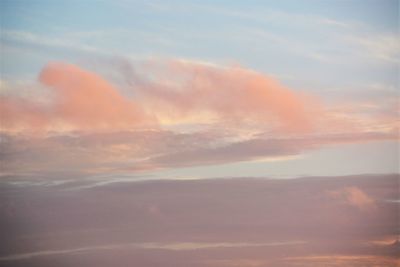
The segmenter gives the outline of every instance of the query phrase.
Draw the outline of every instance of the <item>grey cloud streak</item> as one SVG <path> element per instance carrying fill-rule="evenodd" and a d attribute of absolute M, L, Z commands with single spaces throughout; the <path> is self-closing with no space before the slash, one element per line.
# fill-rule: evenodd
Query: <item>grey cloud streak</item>
<path fill-rule="evenodd" d="M 328 145 L 336 144 L 392 140 L 397 138 L 396 133 L 361 133 L 317 135 L 280 138 L 255 137 L 244 141 L 224 141 L 223 136 L 211 132 L 179 133 L 168 131 L 137 131 L 135 132 L 118 132 L 93 134 L 59 135 L 47 137 L 30 137 L 2 135 L 0 159 L 3 165 L 2 172 L 7 173 L 24 173 L 64 171 L 95 173 L 109 173 L 125 171 L 132 172 L 181 167 L 214 165 L 244 161 L 290 156 L 295 156 Z"/>

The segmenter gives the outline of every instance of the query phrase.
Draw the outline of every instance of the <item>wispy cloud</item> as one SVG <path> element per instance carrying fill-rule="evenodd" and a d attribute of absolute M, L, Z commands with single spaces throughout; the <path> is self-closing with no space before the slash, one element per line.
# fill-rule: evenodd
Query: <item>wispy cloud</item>
<path fill-rule="evenodd" d="M 142 243 L 124 243 L 95 246 L 82 247 L 76 248 L 57 250 L 52 250 L 38 251 L 4 256 L 0 256 L 0 261 L 12 261 L 28 259 L 35 257 L 43 257 L 64 254 L 71 254 L 94 251 L 126 249 L 155 249 L 178 251 L 186 251 L 206 249 L 225 248 L 234 248 L 257 247 L 280 246 L 300 245 L 306 243 L 301 241 L 288 241 L 286 242 L 256 243 L 239 243 L 241 242 L 231 243 L 204 243 L 185 242 L 163 243 L 150 242 Z"/>
<path fill-rule="evenodd" d="M 384 34 L 380 33 L 374 34 L 371 33 L 367 34 L 362 34 L 350 36 L 343 36 L 344 40 L 354 47 L 354 53 L 362 57 L 363 56 L 370 57 L 368 58 L 394 63 L 399 63 L 400 59 L 400 37 L 396 34 L 388 33 Z"/>
<path fill-rule="evenodd" d="M 64 49 L 68 51 L 74 51 L 88 53 L 103 53 L 98 47 L 84 44 L 75 40 L 71 38 L 56 36 L 53 37 L 45 35 L 39 35 L 31 32 L 25 31 L 2 30 L 1 39 L 2 43 L 7 44 L 7 43 L 14 44 L 19 44 L 39 47 L 43 49 L 49 48 Z"/>

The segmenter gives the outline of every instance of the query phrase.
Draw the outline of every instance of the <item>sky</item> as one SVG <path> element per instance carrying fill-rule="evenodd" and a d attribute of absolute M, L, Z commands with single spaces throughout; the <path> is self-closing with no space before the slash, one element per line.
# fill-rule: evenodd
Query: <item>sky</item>
<path fill-rule="evenodd" d="M 208 1 L 162 1 L 88 0 L 54 1 L 0 0 L 0 204 L 0 230 L 8 243 L 0 242 L 0 265 L 61 266 L 122 266 L 134 262 L 142 266 L 239 266 L 371 266 L 396 264 L 394 240 L 398 239 L 399 167 L 399 73 L 400 49 L 398 0 Z"/>
<path fill-rule="evenodd" d="M 255 176 L 292 177 L 308 175 L 341 175 L 367 173 L 398 173 L 398 75 L 399 49 L 397 1 L 284 1 L 280 3 L 273 1 L 230 2 L 222 1 L 75 1 L 58 3 L 53 1 L 1 1 L 1 88 L 4 173 L 62 172 L 137 175 L 150 175 L 157 178 L 171 177 L 190 178 L 228 176 Z M 111 160 L 106 158 L 117 153 Z"/>

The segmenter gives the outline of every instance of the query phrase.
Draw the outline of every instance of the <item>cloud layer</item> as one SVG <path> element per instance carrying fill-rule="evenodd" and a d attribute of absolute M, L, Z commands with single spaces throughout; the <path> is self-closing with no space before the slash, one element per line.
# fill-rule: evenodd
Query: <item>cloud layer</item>
<path fill-rule="evenodd" d="M 29 97 L 22 95 L 18 87 L 5 88 L 0 97 L 1 127 L 2 131 L 1 156 L 5 173 L 68 170 L 89 172 L 150 170 L 164 168 L 217 164 L 298 155 L 325 145 L 397 139 L 398 126 L 394 115 L 388 116 L 388 111 L 353 107 L 351 111 L 342 107 L 332 108 L 325 105 L 315 96 L 289 89 L 270 77 L 238 66 L 226 67 L 208 63 L 180 60 L 153 60 L 139 62 L 118 62 L 110 65 L 104 70 L 106 79 L 95 73 L 70 64 L 53 62 L 45 66 L 39 75 L 37 85 L 47 93 L 45 101 L 35 98 L 35 86 Z"/>
<path fill-rule="evenodd" d="M 31 99 L 18 98 L 12 95 L 1 96 L 3 122 L 2 127 L 4 131 L 30 130 L 39 128 L 66 131 L 65 130 L 95 131 L 103 129 L 120 130 L 131 130 L 139 126 L 155 124 L 154 118 L 145 114 L 144 109 L 156 116 L 163 122 L 167 118 L 171 121 L 203 115 L 210 121 L 237 122 L 250 122 L 272 127 L 283 125 L 287 130 L 302 131 L 310 128 L 313 120 L 311 112 L 317 107 L 314 100 L 286 88 L 273 79 L 250 70 L 238 67 L 225 68 L 190 62 L 173 60 L 169 61 L 148 62 L 147 67 L 148 73 L 142 76 L 139 84 L 135 81 L 134 91 L 142 97 L 135 100 L 122 95 L 118 89 L 98 75 L 70 64 L 60 63 L 51 63 L 44 67 L 39 76 L 39 82 L 50 89 L 53 97 L 52 102 L 47 106 L 40 105 Z"/>
<path fill-rule="evenodd" d="M 48 186 L 31 183 L 20 184 L 0 183 L 1 197 L 0 211 L 3 216 L 0 222 L 2 237 L 0 244 L 0 263 L 9 266 L 75 266 L 80 264 L 102 266 L 124 266 L 128 265 L 153 266 L 203 266 L 212 267 L 239 266 L 259 266 L 395 266 L 398 247 L 392 245 L 398 234 L 398 204 L 387 200 L 398 198 L 399 175 L 364 175 L 357 176 L 300 178 L 283 180 L 246 178 L 238 179 L 213 179 L 182 181 L 119 182 L 101 185 L 89 180 L 73 181 Z M 364 209 L 373 203 L 374 209 Z"/>

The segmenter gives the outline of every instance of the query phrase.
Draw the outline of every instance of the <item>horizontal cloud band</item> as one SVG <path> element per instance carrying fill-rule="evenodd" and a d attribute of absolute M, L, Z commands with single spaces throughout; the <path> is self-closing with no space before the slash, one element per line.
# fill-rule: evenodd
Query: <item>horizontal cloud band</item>
<path fill-rule="evenodd" d="M 317 97 L 298 93 L 283 86 L 276 81 L 259 73 L 239 67 L 223 67 L 204 63 L 179 60 L 155 60 L 116 69 L 120 73 L 119 88 L 97 74 L 66 63 L 49 63 L 39 75 L 39 81 L 50 93 L 45 102 L 41 102 L 34 98 L 28 98 L 18 95 L 18 90 L 8 91 L 0 96 L 1 127 L 2 131 L 1 156 L 6 172 L 21 171 L 73 169 L 77 171 L 138 170 L 215 164 L 296 155 L 323 145 L 351 142 L 398 139 L 395 119 L 386 118 L 382 121 L 348 116 L 339 116 L 321 105 Z M 385 129 L 377 132 L 376 128 Z"/>

